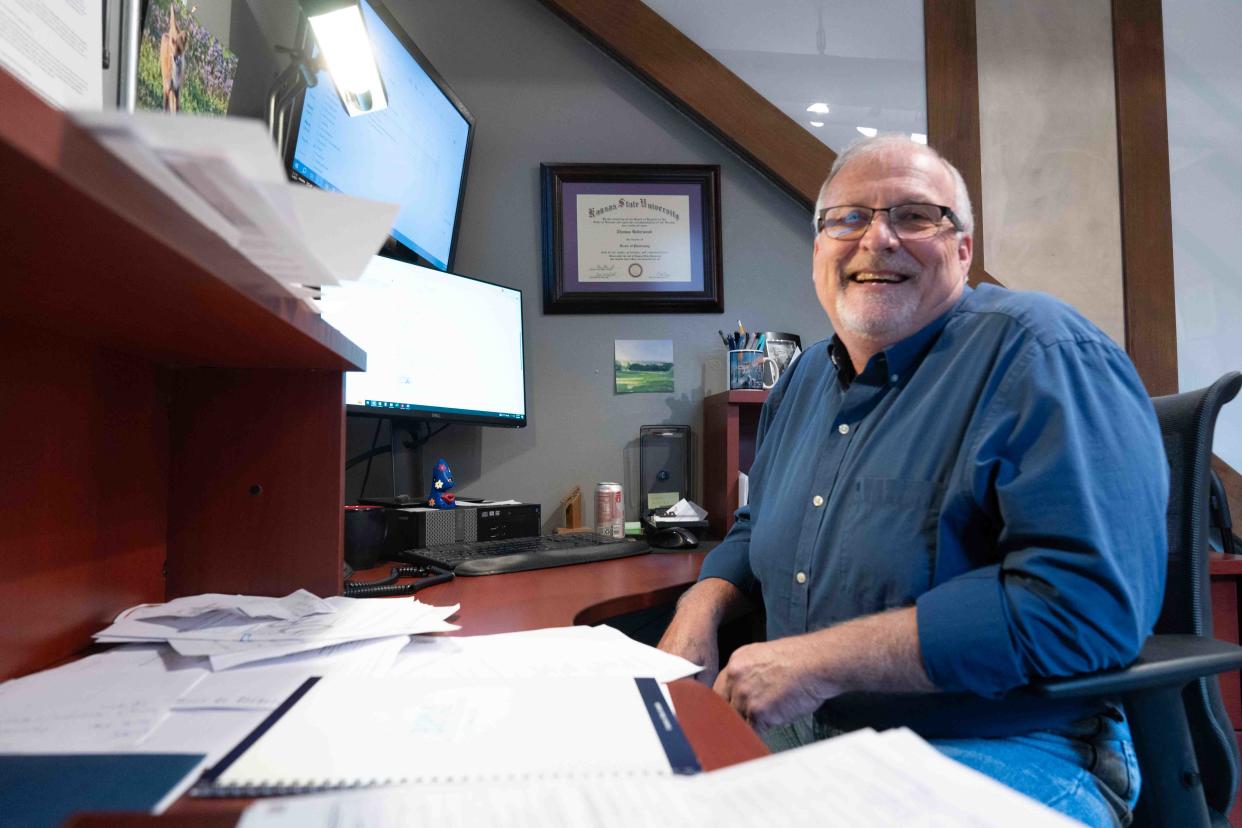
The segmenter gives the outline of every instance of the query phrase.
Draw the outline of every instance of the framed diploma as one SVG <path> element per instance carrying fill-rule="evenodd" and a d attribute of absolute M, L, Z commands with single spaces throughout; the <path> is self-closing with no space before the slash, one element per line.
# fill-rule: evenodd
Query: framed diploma
<path fill-rule="evenodd" d="M 544 279 L 543 309 L 546 314 L 617 313 L 724 313 L 720 228 L 720 167 L 708 165 L 542 164 Z"/>

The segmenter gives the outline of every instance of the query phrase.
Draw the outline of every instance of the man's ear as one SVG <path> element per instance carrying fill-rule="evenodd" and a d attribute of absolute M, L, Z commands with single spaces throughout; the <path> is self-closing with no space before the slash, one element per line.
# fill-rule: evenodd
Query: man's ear
<path fill-rule="evenodd" d="M 964 233 L 959 236 L 957 249 L 957 253 L 963 279 L 967 278 L 973 258 L 973 236 L 969 234 Z"/>

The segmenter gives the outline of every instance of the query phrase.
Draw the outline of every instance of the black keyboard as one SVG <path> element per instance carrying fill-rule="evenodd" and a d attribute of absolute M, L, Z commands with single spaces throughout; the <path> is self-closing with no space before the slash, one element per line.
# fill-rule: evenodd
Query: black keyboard
<path fill-rule="evenodd" d="M 498 574 L 607 560 L 644 554 L 651 550 L 644 541 L 620 539 L 589 533 L 570 534 L 448 544 L 428 548 L 407 550 L 399 554 L 403 560 L 428 563 L 448 569 L 461 576 Z"/>

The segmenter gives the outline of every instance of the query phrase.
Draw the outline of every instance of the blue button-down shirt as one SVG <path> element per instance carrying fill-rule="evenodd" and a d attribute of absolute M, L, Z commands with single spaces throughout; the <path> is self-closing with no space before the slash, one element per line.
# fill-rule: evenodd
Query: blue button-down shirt
<path fill-rule="evenodd" d="M 822 712 L 845 726 L 906 724 L 928 735 L 1006 734 L 1061 724 L 1098 709 L 1098 704 L 997 699 L 1034 678 L 1085 673 L 1129 663 L 1150 633 L 1161 606 L 1165 571 L 1168 471 L 1152 405 L 1128 357 L 1091 323 L 1052 297 L 985 286 L 967 291 L 951 310 L 912 336 L 874 356 L 856 377 L 837 340 L 812 345 L 774 388 L 761 414 L 747 507 L 738 510 L 733 530 L 705 560 L 701 577 L 724 577 L 746 592 L 762 594 L 769 639 L 795 635 L 891 608 L 916 605 L 920 647 L 928 676 L 944 693 L 918 697 L 851 694 L 829 703 Z"/>

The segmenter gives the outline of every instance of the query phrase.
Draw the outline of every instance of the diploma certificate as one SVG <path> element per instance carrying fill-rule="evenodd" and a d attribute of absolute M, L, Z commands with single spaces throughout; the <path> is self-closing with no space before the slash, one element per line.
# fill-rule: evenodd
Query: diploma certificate
<path fill-rule="evenodd" d="M 578 194 L 576 198 L 578 279 L 585 283 L 616 283 L 691 282 L 691 249 L 690 198 L 686 195 L 612 195 Z"/>

